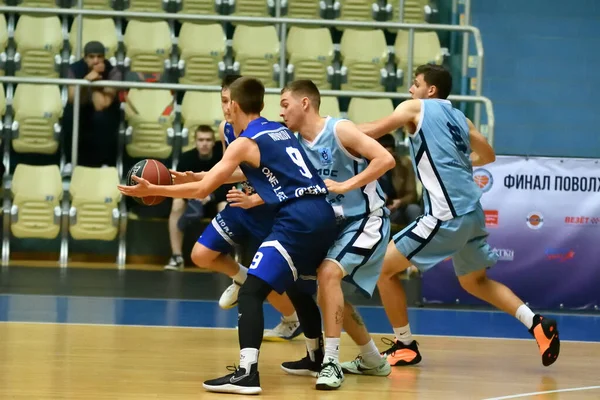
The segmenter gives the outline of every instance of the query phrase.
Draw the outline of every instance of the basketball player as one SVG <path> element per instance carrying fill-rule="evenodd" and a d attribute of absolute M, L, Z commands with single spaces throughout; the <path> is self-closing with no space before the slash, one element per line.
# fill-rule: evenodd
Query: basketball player
<path fill-rule="evenodd" d="M 227 206 L 211 222 L 195 245 L 192 251 L 192 259 L 196 265 L 218 272 L 224 273 L 233 279 L 233 284 L 226 289 L 219 300 L 219 306 L 224 309 L 232 308 L 237 304 L 239 289 L 246 279 L 247 275 L 247 268 L 235 262 L 229 254 L 235 244 L 247 243 L 251 251 L 255 252 L 262 241 L 269 233 L 274 221 L 275 212 L 266 206 L 256 207 L 251 210 L 244 210 Z M 286 295 L 281 296 L 273 292 L 267 300 L 283 315 L 282 321 L 275 329 L 265 332 L 265 338 L 289 340 L 301 334 L 302 330 L 296 313 L 290 301 Z M 219 127 L 219 131 L 224 153 L 227 147 L 236 139 L 231 123 L 230 106 L 230 85 L 240 77 L 240 75 L 228 75 L 223 80 L 221 92 L 221 104 L 224 118 Z M 207 172 L 185 172 L 171 171 L 175 184 L 198 181 L 202 180 Z M 242 182 L 246 193 L 253 194 L 254 190 L 238 167 L 227 183 Z"/>
<path fill-rule="evenodd" d="M 170 186 L 151 185 L 145 179 L 135 179 L 139 183 L 134 186 L 119 186 L 119 190 L 126 195 L 140 197 L 156 195 L 161 196 L 189 198 L 201 198 L 227 181 L 239 166 L 256 191 L 269 207 L 275 209 L 275 219 L 270 233 L 260 246 L 249 269 L 247 278 L 239 293 L 239 320 L 240 366 L 234 372 L 223 377 L 203 382 L 205 389 L 211 391 L 244 394 L 256 394 L 261 392 L 258 368 L 258 356 L 264 328 L 263 303 L 269 293 L 274 290 L 280 294 L 286 292 L 294 305 L 303 328 L 306 338 L 312 340 L 312 349 L 320 348 L 321 326 L 320 312 L 312 297 L 316 291 L 315 272 L 335 238 L 337 229 L 333 210 L 326 199 L 327 190 L 323 181 L 307 160 L 306 155 L 295 136 L 279 123 L 271 122 L 259 116 L 263 106 L 264 87 L 258 79 L 244 77 L 238 79 L 230 86 L 231 102 L 231 119 L 237 139 L 228 146 L 221 161 L 206 174 L 202 181 Z"/>
<path fill-rule="evenodd" d="M 359 125 L 360 130 L 375 138 L 403 127 L 409 131 L 411 156 L 415 171 L 424 188 L 425 213 L 394 236 L 388 247 L 378 285 L 383 304 L 396 336 L 393 346 L 384 353 L 391 365 L 409 365 L 418 363 L 421 358 L 416 342 L 412 339 L 408 318 L 405 292 L 396 275 L 413 264 L 423 273 L 448 257 L 452 257 L 455 272 L 462 287 L 472 295 L 514 316 L 521 321 L 537 341 L 544 366 L 548 366 L 555 362 L 559 354 L 560 344 L 556 321 L 534 313 L 506 286 L 487 277 L 486 270 L 498 261 L 486 240 L 485 217 L 480 203 L 481 191 L 473 180 L 472 167 L 488 164 L 495 160 L 495 153 L 484 137 L 464 115 L 447 100 L 452 87 L 452 76 L 442 66 L 422 65 L 416 69 L 414 82 L 410 90 L 413 99 L 402 102 L 391 115 L 376 121 Z M 361 374 L 359 359 L 341 364 L 346 372 Z"/>

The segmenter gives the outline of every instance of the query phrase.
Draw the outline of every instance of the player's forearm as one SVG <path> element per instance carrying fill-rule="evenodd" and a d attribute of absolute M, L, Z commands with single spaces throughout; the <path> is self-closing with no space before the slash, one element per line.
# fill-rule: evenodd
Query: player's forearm
<path fill-rule="evenodd" d="M 357 126 L 358 130 L 359 130 L 368 136 L 372 138 L 377 139 L 389 132 L 384 132 L 377 124 L 373 122 L 368 122 L 370 123 L 366 123 L 358 124 Z"/>
<path fill-rule="evenodd" d="M 265 204 L 264 200 L 256 193 L 248 197 L 251 199 L 252 203 L 252 207 L 256 207 Z"/>
<path fill-rule="evenodd" d="M 483 156 L 475 152 L 472 152 L 470 157 L 472 162 L 473 167 L 474 166 L 482 166 L 486 165 L 495 161 L 495 155 L 486 157 L 481 157 Z"/>
<path fill-rule="evenodd" d="M 246 180 L 246 178 L 244 174 L 239 167 L 238 167 L 231 176 L 227 179 L 225 183 L 235 183 L 242 182 Z"/>
<path fill-rule="evenodd" d="M 194 199 L 205 199 L 211 192 L 202 182 L 192 182 L 190 183 L 186 183 L 175 185 L 150 185 L 150 191 L 149 196 L 162 196 L 175 198 Z"/>
<path fill-rule="evenodd" d="M 368 184 L 377 180 L 395 166 L 395 160 L 391 155 L 388 157 L 378 157 L 371 160 L 368 166 L 365 170 L 346 181 L 344 185 L 347 190 L 348 191 L 365 186 Z"/>

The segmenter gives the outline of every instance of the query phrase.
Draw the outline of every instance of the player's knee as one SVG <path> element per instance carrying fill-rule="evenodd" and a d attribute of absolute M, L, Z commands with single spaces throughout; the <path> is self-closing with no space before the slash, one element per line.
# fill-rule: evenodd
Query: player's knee
<path fill-rule="evenodd" d="M 191 253 L 191 259 L 196 266 L 206 268 L 210 266 L 219 255 L 220 253 L 214 251 L 209 249 L 203 245 L 199 243 L 195 243 Z"/>
<path fill-rule="evenodd" d="M 185 200 L 181 199 L 173 199 L 172 206 L 170 213 L 170 217 L 177 218 L 181 217 L 183 214 L 185 210 L 186 204 Z"/>
<path fill-rule="evenodd" d="M 488 278 L 485 273 L 481 273 L 479 272 L 470 273 L 459 277 L 458 279 L 460 284 L 463 289 L 472 294 L 479 292 L 486 283 Z"/>
<path fill-rule="evenodd" d="M 244 302 L 252 301 L 251 302 L 259 301 L 261 305 L 273 289 L 268 283 L 261 279 L 253 275 L 249 274 L 246 280 L 240 289 L 238 297 L 240 306 Z"/>
<path fill-rule="evenodd" d="M 324 262 L 319 268 L 317 272 L 317 278 L 320 285 L 324 285 L 332 283 L 341 282 L 344 274 L 340 266 L 332 262 Z"/>

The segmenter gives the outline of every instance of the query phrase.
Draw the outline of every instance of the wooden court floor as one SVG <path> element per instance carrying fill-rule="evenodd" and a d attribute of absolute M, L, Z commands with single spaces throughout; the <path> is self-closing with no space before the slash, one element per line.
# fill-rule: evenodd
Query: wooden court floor
<path fill-rule="evenodd" d="M 9 323 L 0 323 L 0 399 L 121 399 L 125 400 L 172 399 L 215 399 L 255 397 L 207 393 L 202 387 L 202 380 L 227 374 L 225 367 L 238 361 L 237 331 L 221 329 L 132 327 L 128 326 Z M 280 362 L 303 357 L 304 353 L 303 339 L 284 343 L 264 343 L 260 356 L 262 399 L 362 399 L 393 400 L 402 399 L 488 399 L 534 392 L 542 392 L 580 388 L 576 391 L 548 393 L 531 396 L 506 398 L 561 399 L 600 399 L 600 388 L 580 390 L 600 384 L 600 343 L 564 342 L 559 362 L 548 368 L 542 367 L 534 341 L 433 337 L 421 337 L 419 341 L 424 359 L 418 367 L 396 367 L 388 378 L 349 376 L 340 390 L 332 392 L 314 391 L 314 378 L 288 376 L 279 369 Z M 345 336 L 341 353 L 343 361 L 356 356 L 357 348 Z M 376 336 L 380 349 L 384 347 Z"/>

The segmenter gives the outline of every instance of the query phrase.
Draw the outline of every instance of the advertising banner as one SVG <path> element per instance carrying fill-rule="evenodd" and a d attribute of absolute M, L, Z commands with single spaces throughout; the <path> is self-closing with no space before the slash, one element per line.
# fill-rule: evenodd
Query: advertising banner
<path fill-rule="evenodd" d="M 489 276 L 507 285 L 520 297 L 532 307 L 539 309 L 598 309 L 600 305 L 600 161 L 591 159 L 534 158 L 499 156 L 494 163 L 482 168 L 474 168 L 474 178 L 483 192 L 481 202 L 485 212 L 489 243 L 499 255 L 499 261 L 489 272 Z M 438 303 L 483 304 L 463 290 L 456 279 L 451 261 L 447 260 L 423 275 L 423 296 L 426 303 Z"/>

